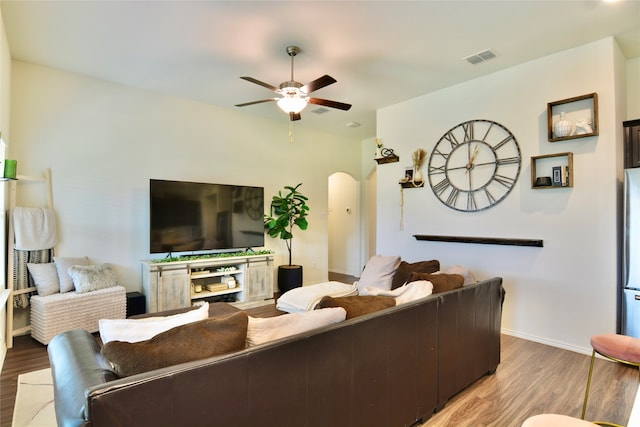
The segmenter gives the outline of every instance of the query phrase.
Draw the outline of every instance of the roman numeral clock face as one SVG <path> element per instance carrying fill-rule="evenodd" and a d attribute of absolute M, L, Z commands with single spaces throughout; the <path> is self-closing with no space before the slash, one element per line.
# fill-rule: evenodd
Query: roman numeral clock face
<path fill-rule="evenodd" d="M 430 156 L 428 170 L 429 183 L 436 197 L 447 206 L 459 211 L 474 212 L 490 208 L 506 198 L 516 183 L 521 167 L 521 153 L 516 140 L 512 133 L 499 123 L 487 120 L 470 120 L 454 127 L 444 134 L 436 144 Z"/>

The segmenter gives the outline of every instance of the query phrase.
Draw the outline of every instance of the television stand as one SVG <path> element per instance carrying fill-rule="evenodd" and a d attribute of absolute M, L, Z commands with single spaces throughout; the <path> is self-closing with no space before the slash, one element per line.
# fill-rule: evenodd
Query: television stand
<path fill-rule="evenodd" d="M 146 307 L 148 313 L 187 307 L 221 296 L 235 296 L 235 303 L 241 303 L 269 299 L 273 298 L 274 255 L 270 253 L 250 254 L 243 252 L 238 255 L 228 254 L 224 256 L 198 257 L 184 257 L 188 259 L 157 262 L 153 260 L 142 261 L 142 286 L 147 299 Z"/>

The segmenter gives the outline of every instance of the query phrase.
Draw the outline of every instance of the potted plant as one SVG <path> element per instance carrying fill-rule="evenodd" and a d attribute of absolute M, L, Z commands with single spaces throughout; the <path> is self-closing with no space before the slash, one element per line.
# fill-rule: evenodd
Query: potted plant
<path fill-rule="evenodd" d="M 289 192 L 285 194 L 281 191 L 274 195 L 271 202 L 269 215 L 264 214 L 264 226 L 268 235 L 275 238 L 279 238 L 285 241 L 288 252 L 288 265 L 281 265 L 278 269 L 278 287 L 282 293 L 294 288 L 302 285 L 302 266 L 292 264 L 292 244 L 294 227 L 298 227 L 301 230 L 306 230 L 308 226 L 307 217 L 309 209 L 307 205 L 308 198 L 299 192 L 298 189 L 303 183 L 300 183 L 294 187 L 288 186 L 283 187 Z"/>

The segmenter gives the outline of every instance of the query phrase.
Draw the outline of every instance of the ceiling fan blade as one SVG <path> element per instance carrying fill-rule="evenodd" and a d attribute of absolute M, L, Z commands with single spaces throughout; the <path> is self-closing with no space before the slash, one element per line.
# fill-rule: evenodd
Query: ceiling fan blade
<path fill-rule="evenodd" d="M 329 100 L 317 98 L 309 98 L 309 103 L 338 109 L 346 111 L 348 111 L 351 107 L 353 105 L 340 102 Z"/>
<path fill-rule="evenodd" d="M 336 80 L 332 77 L 328 75 L 325 75 L 305 85 L 301 88 L 305 93 L 309 94 L 312 92 L 327 86 L 331 84 L 336 83 Z"/>
<path fill-rule="evenodd" d="M 269 84 L 247 76 L 242 76 L 240 78 L 253 83 L 257 84 L 266 88 L 274 92 L 278 92 L 278 88 L 274 86 Z"/>
<path fill-rule="evenodd" d="M 237 107 L 240 107 L 257 104 L 262 103 L 275 101 L 279 99 L 280 98 L 268 98 L 270 99 L 266 99 L 249 102 L 238 104 L 234 105 Z"/>
<path fill-rule="evenodd" d="M 301 119 L 301 114 L 299 113 L 295 113 L 291 112 L 290 115 L 290 120 L 292 121 L 296 121 Z"/>

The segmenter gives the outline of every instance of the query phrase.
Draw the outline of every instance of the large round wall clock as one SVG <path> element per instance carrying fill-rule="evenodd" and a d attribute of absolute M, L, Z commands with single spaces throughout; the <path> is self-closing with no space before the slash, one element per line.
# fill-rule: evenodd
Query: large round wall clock
<path fill-rule="evenodd" d="M 521 152 L 515 137 L 507 128 L 496 122 L 488 120 L 469 120 L 454 127 L 445 133 L 436 144 L 429 158 L 428 175 L 430 186 L 436 197 L 447 206 L 458 211 L 475 212 L 490 208 L 505 199 L 513 188 L 518 178 L 521 167 Z"/>

